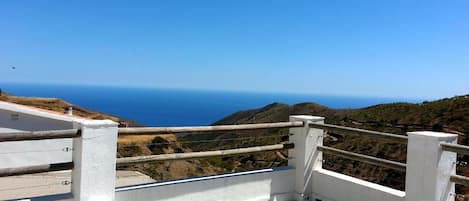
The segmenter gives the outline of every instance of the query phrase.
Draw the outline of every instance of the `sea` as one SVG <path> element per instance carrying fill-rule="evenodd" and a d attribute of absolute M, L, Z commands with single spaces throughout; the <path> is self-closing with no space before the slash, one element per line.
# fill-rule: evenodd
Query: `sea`
<path fill-rule="evenodd" d="M 146 126 L 186 126 L 209 125 L 229 115 L 238 111 L 259 108 L 275 102 L 289 104 L 294 104 L 306 102 L 312 102 L 336 109 L 350 109 L 366 107 L 378 104 L 398 102 L 408 102 L 415 103 L 423 101 L 414 99 L 367 97 L 359 97 L 324 95 L 304 94 L 270 93 L 239 92 L 225 91 L 148 88 L 127 87 L 71 85 L 0 83 L 0 89 L 5 92 L 19 96 L 38 97 L 53 97 L 62 99 L 72 104 L 134 121 Z"/>

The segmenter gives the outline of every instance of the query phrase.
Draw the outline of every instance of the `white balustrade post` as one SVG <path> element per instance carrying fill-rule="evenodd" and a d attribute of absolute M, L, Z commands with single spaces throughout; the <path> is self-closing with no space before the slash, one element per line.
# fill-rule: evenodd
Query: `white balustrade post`
<path fill-rule="evenodd" d="M 408 138 L 409 136 L 407 151 L 406 185 L 406 201 L 445 201 L 454 200 L 454 192 L 455 190 L 454 183 L 450 182 L 450 176 L 456 173 L 456 153 L 445 151 L 443 151 L 440 145 L 440 142 L 457 143 L 457 135 L 445 133 L 423 131 L 425 132 L 408 132 Z"/>
<path fill-rule="evenodd" d="M 75 201 L 114 201 L 115 197 L 116 159 L 117 137 L 117 123 L 109 120 L 83 120 L 75 124 L 75 127 L 81 129 L 81 137 L 73 139 L 73 156 L 74 168 L 72 172 L 72 193 Z"/>
<path fill-rule="evenodd" d="M 324 117 L 311 116 L 307 115 L 296 115 L 294 116 L 290 116 L 290 121 L 304 121 L 304 126 L 302 127 L 290 128 L 290 142 L 295 143 L 295 148 L 289 151 L 289 166 L 295 167 L 295 192 L 297 196 L 297 200 L 309 200 L 312 195 L 312 176 L 313 170 L 322 168 L 322 153 L 315 148 L 319 145 L 322 145 L 323 141 L 323 130 L 321 129 L 310 128 L 308 124 L 311 123 L 324 123 Z"/>

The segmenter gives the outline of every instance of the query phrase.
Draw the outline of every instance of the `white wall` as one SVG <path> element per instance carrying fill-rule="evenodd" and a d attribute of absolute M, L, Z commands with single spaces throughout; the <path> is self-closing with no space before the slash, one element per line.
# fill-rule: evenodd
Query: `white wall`
<path fill-rule="evenodd" d="M 408 132 L 409 137 L 407 151 L 406 184 L 406 189 L 407 201 L 421 200 L 428 201 L 455 201 L 455 184 L 449 180 L 450 176 L 456 174 L 456 168 L 457 154 L 454 152 L 444 151 L 440 145 L 441 142 L 456 144 L 458 135 L 438 132 Z"/>
<path fill-rule="evenodd" d="M 348 176 L 330 171 L 322 169 L 313 172 L 313 200 L 318 199 L 324 201 L 405 201 L 405 192 L 397 190 Z"/>
<path fill-rule="evenodd" d="M 294 201 L 294 195 L 292 193 L 294 189 L 294 169 L 285 167 L 276 169 L 267 169 L 205 177 L 193 178 L 165 182 L 145 184 L 125 187 L 121 187 L 116 189 L 115 201 L 222 201 Z M 54 195 L 25 199 L 22 201 L 74 201 L 70 194 L 62 194 L 58 195 Z"/>
<path fill-rule="evenodd" d="M 70 150 L 72 147 L 72 139 L 55 139 L 51 140 L 22 141 L 8 142 L 0 142 L 0 168 L 6 168 L 57 163 L 66 162 L 70 162 L 72 158 L 71 150 L 67 151 L 67 146 Z M 0 128 L 9 128 L 7 130 L 32 131 L 52 130 L 69 129 L 73 128 L 73 122 L 74 118 L 64 115 L 50 113 L 32 108 L 0 101 Z"/>
<path fill-rule="evenodd" d="M 15 111 L 0 109 L 0 127 L 9 128 L 20 130 L 29 131 L 36 131 L 53 130 L 68 129 L 73 128 L 73 124 L 71 121 L 67 121 L 58 119 L 46 118 L 39 116 L 34 115 Z"/>
<path fill-rule="evenodd" d="M 56 139 L 54 140 L 26 141 L 16 142 L 4 142 L 0 143 L 0 168 L 7 168 L 27 166 L 50 164 L 66 162 L 72 162 L 72 150 L 66 151 L 66 147 L 72 148 L 72 139 Z"/>
<path fill-rule="evenodd" d="M 179 180 L 117 188 L 116 191 L 115 201 L 222 201 L 291 201 L 295 200 L 294 187 L 294 178 L 295 173 L 294 169 L 286 167 L 278 170 L 268 169 L 237 173 Z M 314 191 L 312 201 L 320 200 L 323 201 L 405 201 L 405 193 L 401 191 L 396 190 L 326 170 L 314 171 L 314 178 L 313 185 Z M 29 199 L 34 201 L 70 200 L 68 199 L 57 199 L 56 195 Z"/>
<path fill-rule="evenodd" d="M 269 169 L 246 172 L 229 174 L 207 177 L 179 180 L 168 182 L 151 184 L 125 188 L 117 188 L 116 201 L 192 201 L 221 201 L 289 201 L 293 200 L 294 176 L 294 169 L 283 169 L 277 170 Z"/>

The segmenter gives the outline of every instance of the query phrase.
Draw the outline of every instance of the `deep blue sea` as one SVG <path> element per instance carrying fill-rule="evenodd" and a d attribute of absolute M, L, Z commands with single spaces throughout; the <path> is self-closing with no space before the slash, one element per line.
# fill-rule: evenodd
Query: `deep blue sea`
<path fill-rule="evenodd" d="M 381 98 L 336 96 L 295 94 L 238 92 L 170 89 L 133 88 L 117 87 L 95 86 L 54 85 L 38 84 L 20 84 L 2 83 L 0 87 L 5 92 L 20 96 L 49 97 L 61 98 L 73 104 L 128 119 L 134 120 L 146 126 L 179 126 L 208 125 L 220 119 L 237 111 L 258 108 L 274 102 L 293 104 L 305 102 L 313 102 L 333 108 L 359 108 L 383 103 L 400 102 L 418 102 L 422 100 Z"/>

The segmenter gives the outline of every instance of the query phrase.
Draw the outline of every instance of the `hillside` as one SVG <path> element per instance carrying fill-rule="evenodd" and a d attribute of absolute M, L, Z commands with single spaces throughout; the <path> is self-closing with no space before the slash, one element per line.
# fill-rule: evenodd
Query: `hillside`
<path fill-rule="evenodd" d="M 382 104 L 358 109 L 338 110 L 332 109 L 313 103 L 302 103 L 290 106 L 285 104 L 275 103 L 266 106 L 262 108 L 237 112 L 214 123 L 215 124 L 234 124 L 260 122 L 288 121 L 288 116 L 295 114 L 306 114 L 326 117 L 326 122 L 364 128 L 372 128 L 375 130 L 388 130 L 403 134 L 408 131 L 425 129 L 442 131 L 456 133 L 469 133 L 469 116 L 467 115 L 469 111 L 469 95 L 468 95 L 417 104 L 403 103 Z"/>
<path fill-rule="evenodd" d="M 469 96 L 467 95 L 418 104 L 401 103 L 383 104 L 358 109 L 338 110 L 332 109 L 313 103 L 302 103 L 294 105 L 275 103 L 257 109 L 241 111 L 233 114 L 214 123 L 216 125 L 288 121 L 289 115 L 304 114 L 326 117 L 326 123 L 386 132 L 401 134 L 411 131 L 424 130 L 442 131 L 459 134 L 459 143 L 469 145 L 469 139 L 463 133 L 469 133 Z M 406 145 L 358 136 L 349 136 L 333 133 L 329 133 L 325 140 L 326 145 L 346 150 L 402 162 L 406 161 Z M 399 172 L 326 155 L 324 164 L 325 168 L 351 175 L 370 181 L 400 189 L 404 189 L 404 174 Z M 252 135 L 261 136 L 279 136 L 276 141 L 265 141 L 258 144 L 278 143 L 288 138 L 286 129 L 248 133 Z M 229 133 L 219 136 L 207 136 L 203 139 L 219 139 L 238 137 L 243 137 L 247 135 L 240 133 Z M 463 175 L 469 175 L 469 168 L 459 165 L 458 172 Z M 189 136 L 185 136 L 185 140 L 200 140 L 199 136 Z M 203 145 L 204 149 L 211 146 L 215 147 L 223 144 L 212 143 L 211 145 Z M 459 160 L 469 161 L 469 158 L 459 156 Z M 231 146 L 236 147 L 241 146 L 232 141 Z M 462 192 L 467 189 L 457 189 Z M 242 156 L 236 160 L 243 160 Z"/>

